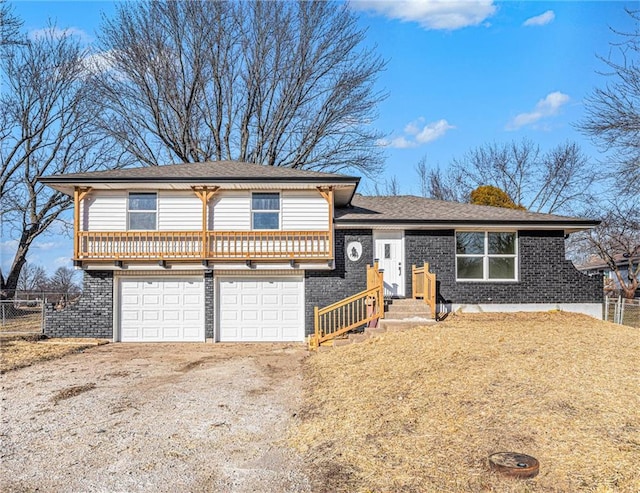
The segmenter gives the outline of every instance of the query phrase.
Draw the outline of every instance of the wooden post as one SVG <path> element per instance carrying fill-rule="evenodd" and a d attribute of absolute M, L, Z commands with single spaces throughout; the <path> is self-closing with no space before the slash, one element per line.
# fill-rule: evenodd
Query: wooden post
<path fill-rule="evenodd" d="M 318 313 L 319 309 L 316 305 L 314 308 L 314 331 L 316 340 L 316 344 L 319 340 L 321 336 L 320 332 L 319 319 L 319 315 Z"/>
<path fill-rule="evenodd" d="M 221 187 L 214 187 L 210 189 L 207 187 L 192 187 L 194 193 L 202 200 L 202 209 L 201 252 L 201 259 L 207 259 L 209 251 L 208 247 L 207 214 L 207 206 L 209 201 Z"/>
<path fill-rule="evenodd" d="M 412 265 L 412 298 L 415 299 L 416 299 L 416 282 L 417 278 L 416 273 L 416 266 L 414 265 Z"/>
<path fill-rule="evenodd" d="M 327 201 L 328 205 L 328 211 L 329 241 L 328 250 L 329 258 L 333 259 L 333 249 L 334 237 L 333 233 L 334 211 L 334 192 L 333 187 L 323 188 L 325 187 L 317 187 L 317 189 L 322 196 Z"/>
<path fill-rule="evenodd" d="M 79 260 L 80 240 L 79 236 L 80 228 L 80 205 L 86 196 L 91 190 L 91 188 L 85 188 L 75 187 L 74 190 L 74 257 L 73 255 L 74 260 Z"/>
<path fill-rule="evenodd" d="M 79 259 L 79 208 L 79 190 L 77 186 L 74 189 L 74 252 L 73 256 L 74 260 Z"/>

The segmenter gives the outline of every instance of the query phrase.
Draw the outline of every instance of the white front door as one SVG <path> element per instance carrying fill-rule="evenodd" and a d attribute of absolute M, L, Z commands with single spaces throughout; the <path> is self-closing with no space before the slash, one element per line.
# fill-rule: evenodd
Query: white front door
<path fill-rule="evenodd" d="M 383 276 L 384 280 L 384 295 L 401 297 L 405 296 L 405 276 L 404 253 L 404 235 L 403 231 L 374 231 L 374 249 L 375 253 L 374 257 L 379 260 L 379 268 L 384 270 Z"/>
<path fill-rule="evenodd" d="M 304 282 L 302 277 L 238 277 L 236 278 L 220 278 L 218 285 L 218 337 L 220 342 L 261 342 L 304 341 Z"/>

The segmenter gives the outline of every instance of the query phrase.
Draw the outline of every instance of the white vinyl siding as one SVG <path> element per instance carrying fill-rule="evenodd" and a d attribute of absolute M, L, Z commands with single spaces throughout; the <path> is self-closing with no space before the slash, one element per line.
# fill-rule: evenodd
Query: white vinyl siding
<path fill-rule="evenodd" d="M 163 231 L 200 231 L 202 227 L 202 201 L 191 191 L 185 191 L 183 192 L 160 192 L 158 198 L 158 230 Z"/>
<path fill-rule="evenodd" d="M 89 194 L 81 203 L 80 212 L 82 220 L 81 229 L 84 231 L 125 231 L 127 226 L 127 191 L 97 191 Z"/>
<path fill-rule="evenodd" d="M 328 203 L 318 192 L 311 191 L 282 191 L 280 196 L 281 206 L 281 229 L 287 231 L 328 230 Z M 94 191 L 81 203 L 81 220 L 82 231 L 125 231 L 127 227 L 127 191 Z M 202 207 L 200 199 L 191 191 L 160 191 L 158 195 L 158 231 L 200 231 L 202 224 Z M 209 203 L 208 229 L 216 231 L 251 231 L 251 191 L 219 191 Z"/>
<path fill-rule="evenodd" d="M 282 230 L 289 231 L 303 231 L 307 230 L 320 231 L 325 231 L 329 229 L 328 220 L 329 215 L 328 208 L 328 202 L 316 191 L 284 191 L 281 195 Z"/>
<path fill-rule="evenodd" d="M 210 202 L 209 229 L 216 231 L 247 231 L 251 229 L 251 196 L 249 191 L 224 191 L 216 194 Z"/>

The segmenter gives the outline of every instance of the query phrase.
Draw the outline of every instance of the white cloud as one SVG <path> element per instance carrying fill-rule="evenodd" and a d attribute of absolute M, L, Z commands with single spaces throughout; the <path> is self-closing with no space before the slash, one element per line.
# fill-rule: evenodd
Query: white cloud
<path fill-rule="evenodd" d="M 96 74 L 107 71 L 112 68 L 114 64 L 113 55 L 112 51 L 105 51 L 92 54 L 88 56 L 84 59 L 84 65 L 89 72 Z"/>
<path fill-rule="evenodd" d="M 18 245 L 18 241 L 14 239 L 9 239 L 11 240 L 7 240 L 0 242 L 0 249 L 3 253 L 7 250 L 13 250 L 17 249 Z"/>
<path fill-rule="evenodd" d="M 542 14 L 530 18 L 526 20 L 523 24 L 525 26 L 542 26 L 551 23 L 555 18 L 555 14 L 552 10 L 548 10 Z"/>
<path fill-rule="evenodd" d="M 453 0 L 449 1 L 437 0 L 415 0 L 411 1 L 403 0 L 396 1 L 392 0 L 353 0 L 349 5 L 353 10 L 367 11 L 393 19 L 409 22 L 415 22 L 425 29 L 446 30 L 453 30 L 481 24 L 495 13 L 497 8 L 493 0 Z"/>
<path fill-rule="evenodd" d="M 64 256 L 60 257 L 57 257 L 54 261 L 54 263 L 55 267 L 67 267 L 71 265 L 72 264 L 71 260 L 69 256 Z"/>
<path fill-rule="evenodd" d="M 425 118 L 421 117 L 416 120 L 409 123 L 403 129 L 405 135 L 396 137 L 391 139 L 383 139 L 378 141 L 378 145 L 388 147 L 404 149 L 405 148 L 414 148 L 431 142 L 445 135 L 448 130 L 456 128 L 443 119 L 426 124 L 424 124 Z"/>
<path fill-rule="evenodd" d="M 59 242 L 52 241 L 48 242 L 34 242 L 33 244 L 33 248 L 47 250 L 59 247 L 63 245 Z"/>
<path fill-rule="evenodd" d="M 29 31 L 29 38 L 33 40 L 39 39 L 48 36 L 50 36 L 56 39 L 62 38 L 66 36 L 74 36 L 84 43 L 89 43 L 93 41 L 93 37 L 83 30 L 75 27 L 65 28 L 64 29 L 53 26 Z"/>
<path fill-rule="evenodd" d="M 567 103 L 570 99 L 570 97 L 562 92 L 557 91 L 549 94 L 537 103 L 533 111 L 519 114 L 507 124 L 506 129 L 509 130 L 516 130 L 524 126 L 533 124 L 544 118 L 552 117 L 558 114 L 561 107 Z"/>

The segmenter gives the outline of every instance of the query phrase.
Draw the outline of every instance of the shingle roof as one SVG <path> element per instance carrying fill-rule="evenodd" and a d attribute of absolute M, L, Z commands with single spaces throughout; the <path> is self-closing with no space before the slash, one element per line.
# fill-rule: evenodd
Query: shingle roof
<path fill-rule="evenodd" d="M 351 202 L 351 207 L 336 209 L 335 215 L 336 223 L 350 224 L 375 223 L 381 224 L 388 223 L 408 223 L 443 224 L 480 223 L 485 225 L 510 223 L 519 224 L 570 224 L 597 225 L 598 221 L 587 219 L 537 213 L 526 211 L 436 200 L 413 196 L 363 196 L 356 193 Z"/>
<path fill-rule="evenodd" d="M 90 182 L 152 181 L 183 180 L 203 182 L 217 180 L 222 181 L 245 180 L 270 180 L 281 181 L 300 180 L 347 181 L 358 182 L 360 178 L 339 174 L 305 170 L 283 167 L 268 166 L 250 163 L 231 161 L 214 161 L 216 162 L 191 163 L 157 166 L 130 168 L 84 173 L 57 175 L 42 178 L 41 181 L 45 183 L 68 183 L 76 181 Z"/>
<path fill-rule="evenodd" d="M 582 271 L 589 270 L 608 269 L 608 265 L 606 261 L 601 258 L 596 256 L 592 256 L 584 263 L 575 265 L 577 269 Z M 616 254 L 612 257 L 617 265 L 623 267 L 627 266 L 629 262 L 629 258 L 624 256 L 623 254 Z M 638 255 L 633 255 L 631 258 L 633 264 L 637 264 L 640 260 L 640 254 Z"/>

